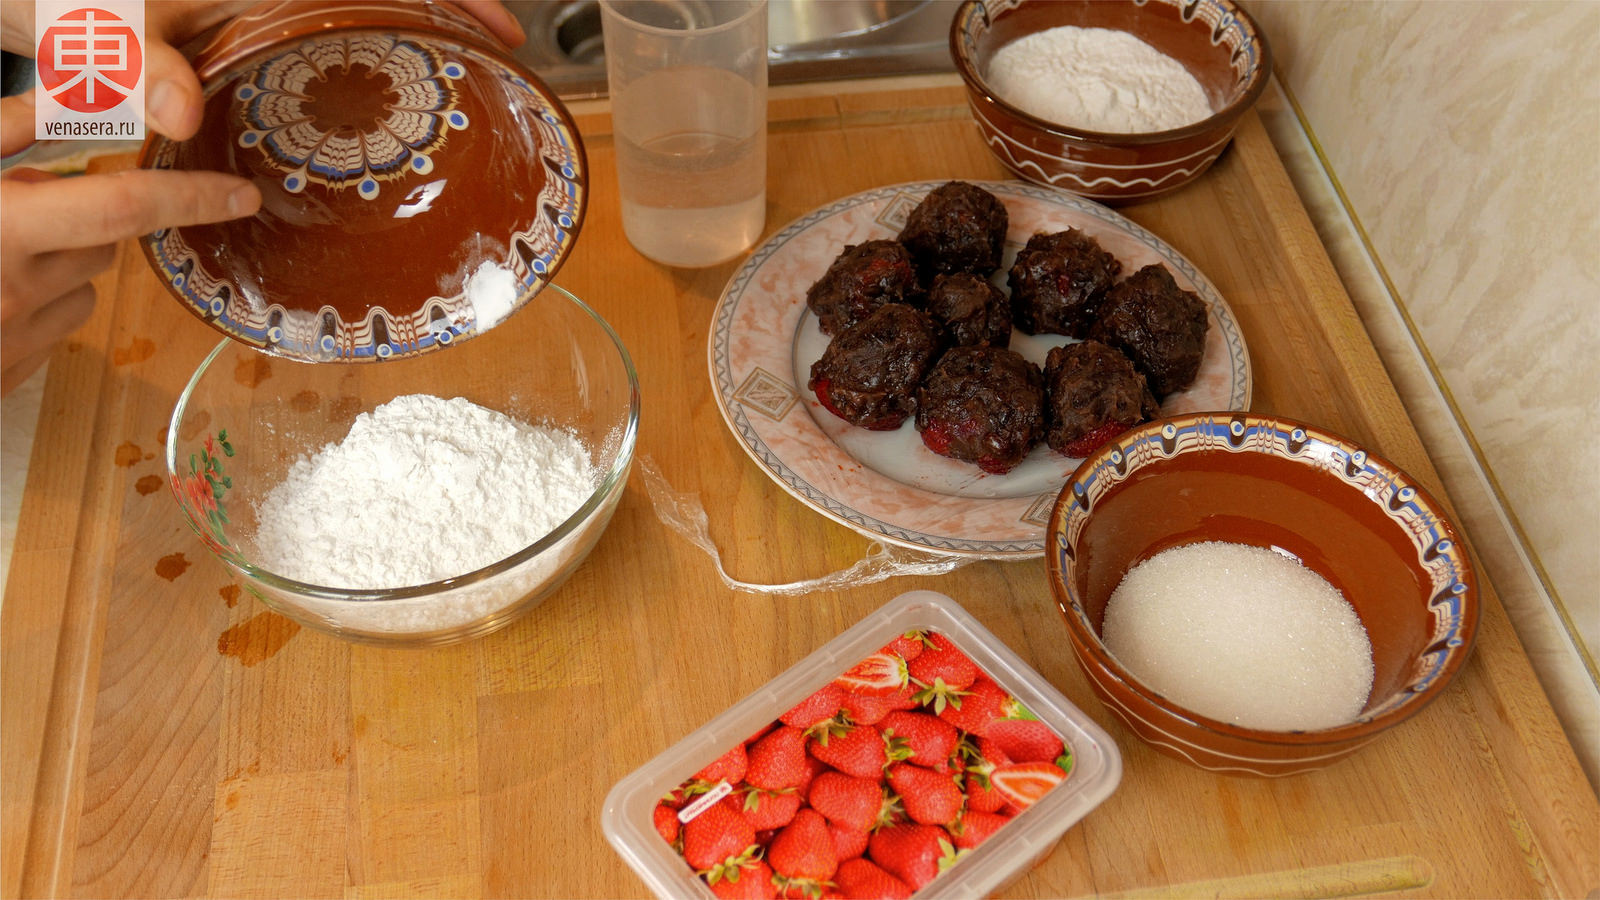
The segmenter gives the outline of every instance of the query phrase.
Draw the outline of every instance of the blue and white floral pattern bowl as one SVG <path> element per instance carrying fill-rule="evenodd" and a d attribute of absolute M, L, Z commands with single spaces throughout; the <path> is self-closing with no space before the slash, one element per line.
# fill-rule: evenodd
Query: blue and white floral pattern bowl
<path fill-rule="evenodd" d="M 332 2 L 267 3 L 234 19 L 195 59 L 207 99 L 201 134 L 181 144 L 153 134 L 141 153 L 141 166 L 162 169 L 210 169 L 242 174 L 262 188 L 263 206 L 255 217 L 216 225 L 163 229 L 145 237 L 142 244 L 155 271 L 187 309 L 228 336 L 274 355 L 309 361 L 375 361 L 439 349 L 494 327 L 546 285 L 570 252 L 581 225 L 587 200 L 586 159 L 578 131 L 560 100 L 472 19 L 448 4 L 386 5 Z"/>
<path fill-rule="evenodd" d="M 1156 420 L 1122 434 L 1083 462 L 1056 500 L 1047 534 L 1048 581 L 1064 617 L 1075 654 L 1093 689 L 1127 727 L 1158 750 L 1208 770 L 1274 777 L 1321 768 L 1364 746 L 1419 711 L 1445 690 L 1470 655 L 1477 629 L 1480 601 L 1468 549 L 1436 500 L 1398 467 L 1344 438 L 1298 421 L 1239 413 L 1197 413 Z M 1201 541 L 1226 541 L 1270 548 L 1294 557 L 1337 587 L 1359 615 L 1372 643 L 1375 674 L 1371 695 L 1355 722 L 1322 730 L 1273 732 L 1240 727 L 1185 710 L 1138 681 L 1107 650 L 1098 635 L 1108 598 L 1129 568 L 1164 549 Z"/>

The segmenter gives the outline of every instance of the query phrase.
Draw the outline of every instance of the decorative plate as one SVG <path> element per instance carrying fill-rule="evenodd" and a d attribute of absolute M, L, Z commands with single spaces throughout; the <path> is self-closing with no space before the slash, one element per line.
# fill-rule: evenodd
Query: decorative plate
<path fill-rule="evenodd" d="M 275 355 L 307 361 L 373 361 L 425 352 L 466 339 L 497 324 L 543 288 L 570 252 L 581 224 L 587 196 L 585 155 L 576 127 L 557 97 L 463 14 L 448 7 L 286 3 L 250 13 L 236 21 L 200 57 L 206 103 L 201 134 L 180 144 L 152 135 L 140 157 L 145 168 L 231 171 L 254 181 L 263 191 L 263 206 L 255 217 L 214 225 L 162 229 L 142 239 L 148 258 L 168 288 L 190 311 L 226 335 Z"/>
<path fill-rule="evenodd" d="M 806 387 L 810 368 L 829 343 L 805 303 L 805 292 L 847 244 L 897 236 L 910 210 L 941 181 L 887 186 L 845 198 L 801 217 L 759 246 L 729 281 L 716 307 L 709 343 L 709 366 L 714 392 L 723 417 L 745 450 L 780 486 L 817 511 L 872 538 L 917 550 L 992 558 L 1022 558 L 1043 555 L 1045 531 L 1054 500 L 1081 460 L 1064 457 L 1040 445 L 1012 472 L 997 476 L 926 450 L 911 421 L 891 433 L 854 428 L 825 410 Z M 1195 384 L 1163 401 L 1161 413 L 1249 409 L 1252 375 L 1246 348 L 1233 314 L 1211 283 L 1182 255 L 1142 227 L 1091 201 L 1020 182 L 978 182 L 1006 204 L 1010 222 L 1005 258 L 995 280 L 1001 287 L 1016 252 L 1031 234 L 1075 228 L 1092 235 L 1131 272 L 1147 264 L 1164 263 L 1180 286 L 1202 297 L 1210 311 L 1207 345 Z M 1072 338 L 1014 333 L 1011 347 L 1041 366 L 1047 350 Z"/>

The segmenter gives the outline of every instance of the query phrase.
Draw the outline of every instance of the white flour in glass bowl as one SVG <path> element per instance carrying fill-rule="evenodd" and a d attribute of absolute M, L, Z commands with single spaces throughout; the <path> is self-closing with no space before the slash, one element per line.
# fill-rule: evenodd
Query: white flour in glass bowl
<path fill-rule="evenodd" d="M 558 528 L 593 494 L 599 479 L 589 452 L 576 435 L 562 429 L 526 424 L 463 399 L 414 394 L 399 397 L 357 417 L 346 437 L 296 461 L 256 508 L 258 563 L 273 573 L 309 584 L 350 589 L 389 589 L 430 583 L 463 575 L 511 556 Z M 502 577 L 453 589 L 449 595 L 359 603 L 295 597 L 294 602 L 340 627 L 379 632 L 437 631 L 472 622 L 519 600 L 566 566 L 579 542 L 568 539 Z"/>

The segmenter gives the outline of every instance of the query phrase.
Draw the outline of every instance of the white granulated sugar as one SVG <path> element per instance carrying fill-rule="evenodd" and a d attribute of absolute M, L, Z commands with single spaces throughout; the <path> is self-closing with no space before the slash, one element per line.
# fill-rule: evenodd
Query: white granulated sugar
<path fill-rule="evenodd" d="M 1009 103 L 1041 119 L 1077 129 L 1116 134 L 1148 133 L 1182 127 L 1209 117 L 1213 111 L 1202 87 L 1184 66 L 1131 34 L 1111 29 L 1062 26 L 1030 34 L 1000 48 L 991 59 L 985 78 L 995 93 Z"/>
<path fill-rule="evenodd" d="M 1105 644 L 1118 661 L 1147 686 L 1190 710 L 1222 721 L 1265 730 L 1313 730 L 1347 723 L 1357 718 L 1370 693 L 1374 674 L 1370 640 L 1355 610 L 1331 584 L 1299 562 L 1273 550 L 1224 542 L 1202 542 L 1164 550 L 1130 569 L 1107 602 L 1102 632 Z"/>
<path fill-rule="evenodd" d="M 462 575 L 503 559 L 537 541 L 573 515 L 599 483 L 586 447 L 573 433 L 555 428 L 529 425 L 462 399 L 417 394 L 401 396 L 357 417 L 347 437 L 297 461 L 257 507 L 259 564 L 279 575 L 318 585 L 359 590 L 413 586 Z"/>

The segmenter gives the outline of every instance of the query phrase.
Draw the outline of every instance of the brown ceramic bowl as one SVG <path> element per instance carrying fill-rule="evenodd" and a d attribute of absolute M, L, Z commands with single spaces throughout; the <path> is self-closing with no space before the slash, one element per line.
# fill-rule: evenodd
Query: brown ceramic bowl
<path fill-rule="evenodd" d="M 966 85 L 970 109 L 990 149 L 1003 164 L 1021 178 L 1105 202 L 1124 202 L 1164 194 L 1188 183 L 1208 169 L 1228 145 L 1242 116 L 1261 95 L 1272 67 L 1267 40 L 1250 17 L 1229 0 L 966 0 L 954 16 L 949 37 L 952 56 Z M 1113 134 L 1085 130 L 1035 117 L 994 94 L 985 81 L 990 60 L 998 49 L 1022 37 L 1059 26 L 1113 29 L 1129 33 L 1185 66 L 1201 84 L 1215 112 L 1208 118 L 1183 128 L 1139 134 Z"/>
<path fill-rule="evenodd" d="M 426 352 L 461 342 L 496 326 L 546 285 L 571 251 L 583 218 L 587 194 L 585 154 L 576 126 L 559 98 L 474 19 L 450 3 L 378 4 L 356 0 L 300 0 L 257 5 L 232 19 L 194 60 L 206 99 L 201 131 L 181 143 L 152 134 L 139 157 L 144 168 L 229 171 L 252 180 L 264 195 L 260 212 L 243 220 L 159 230 L 141 242 L 153 269 L 185 308 L 227 336 L 267 353 L 303 361 L 374 362 Z"/>
<path fill-rule="evenodd" d="M 1133 731 L 1158 750 L 1205 769 L 1234 774 L 1285 775 L 1323 767 L 1362 747 L 1413 715 L 1444 691 L 1471 652 L 1479 615 L 1479 599 L 1466 548 L 1436 502 L 1399 469 L 1342 438 L 1294 421 L 1236 413 L 1183 415 L 1148 423 L 1113 440 L 1083 462 L 1058 498 L 1048 526 L 1046 555 L 1050 586 L 1062 611 L 1076 657 L 1100 699 Z M 1372 643 L 1375 674 L 1371 695 L 1355 722 L 1316 731 L 1270 731 L 1239 727 L 1180 707 L 1134 678 L 1109 652 L 1099 636 L 1107 600 L 1130 567 L 1172 546 L 1212 540 L 1275 548 L 1293 555 L 1340 590 L 1358 614 Z"/>

